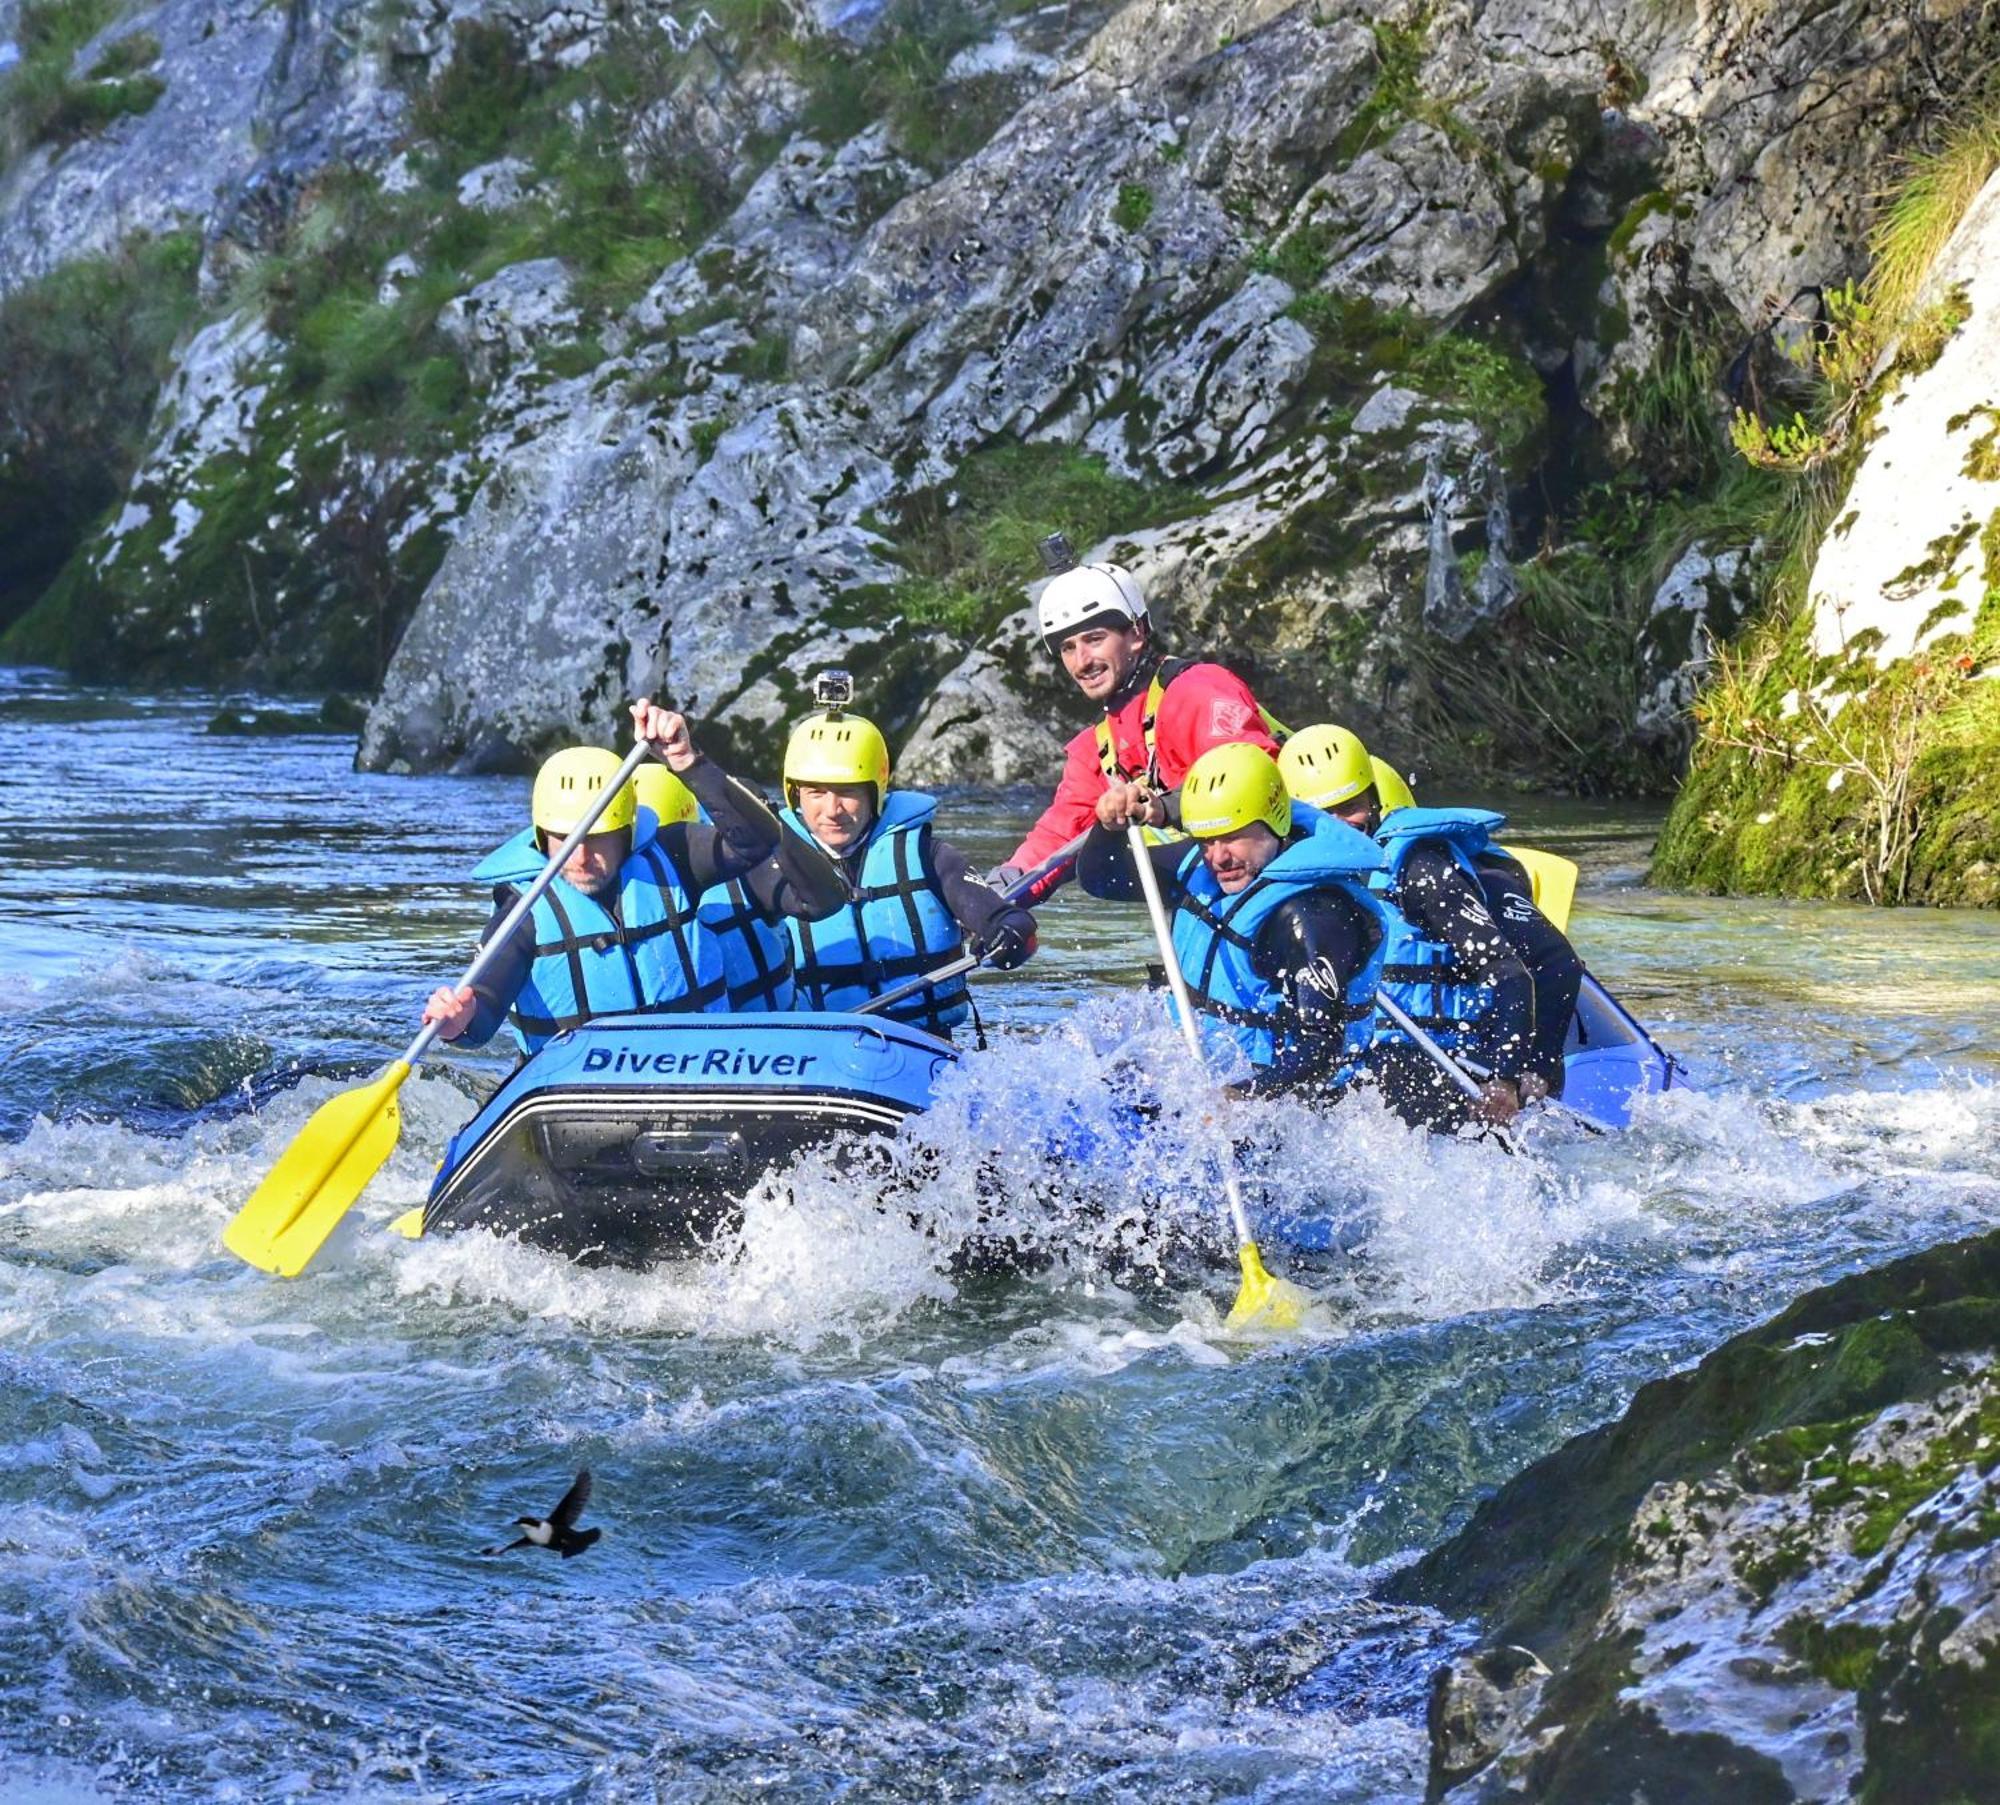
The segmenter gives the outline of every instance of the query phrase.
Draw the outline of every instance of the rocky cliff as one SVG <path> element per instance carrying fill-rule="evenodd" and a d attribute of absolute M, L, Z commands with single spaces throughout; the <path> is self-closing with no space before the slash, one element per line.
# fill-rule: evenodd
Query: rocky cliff
<path fill-rule="evenodd" d="M 1781 341 L 1799 301 L 1861 274 L 1877 177 L 1994 57 L 1990 8 L 1865 0 L 1736 8 L 1615 1 L 1585 17 L 1542 0 L 1412 2 L 715 0 L 705 7 L 534 0 L 247 7 L 218 0 L 8 0 L 15 68 L 0 77 L 0 523 L 9 650 L 125 677 L 193 674 L 375 692 L 360 757 L 377 768 L 518 764 L 560 738 L 606 732 L 624 694 L 664 689 L 745 751 L 767 755 L 813 664 L 855 668 L 917 779 L 1039 777 L 1074 722 L 1025 630 L 1037 535 L 1060 527 L 1135 564 L 1181 643 L 1215 648 L 1249 669 L 1282 715 L 1340 714 L 1413 761 L 1599 787 L 1664 782 L 1677 766 L 1708 647 L 1763 591 L 1780 480 L 1737 461 L 1721 428 L 1747 383 L 1785 392 Z"/>
<path fill-rule="evenodd" d="M 1503 1486 L 1456 1537 L 1400 1576 L 1397 1592 L 1480 1617 L 1490 1639 L 1437 1674 L 1431 1699 L 1432 1797 L 1468 1805 L 1518 1798 L 1585 1805 L 1637 1796 L 1724 1801 L 1972 1801 L 1992 1797 L 2000 1717 L 2000 1397 L 2000 1235 L 1918 1254 L 1806 1295 L 1772 1322 L 1724 1345 L 1692 1371 L 1643 1387 L 1622 1420 L 1581 1437 Z"/>
<path fill-rule="evenodd" d="M 1981 119 L 1904 185 L 1899 224 L 1918 255 L 1888 235 L 1871 285 L 1837 305 L 1814 359 L 1828 375 L 1819 420 L 1796 419 L 1775 445 L 1759 421 L 1745 421 L 1748 449 L 1793 474 L 1803 492 L 1794 577 L 1705 703 L 1695 762 L 1659 851 L 1661 876 L 1697 886 L 1898 901 L 2000 905 L 2000 488 L 2000 129 Z M 1942 241 L 1932 256 L 1917 227 Z"/>

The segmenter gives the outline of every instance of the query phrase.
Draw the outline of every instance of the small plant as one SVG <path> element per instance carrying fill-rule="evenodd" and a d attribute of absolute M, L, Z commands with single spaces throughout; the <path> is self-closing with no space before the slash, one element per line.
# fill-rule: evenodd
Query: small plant
<path fill-rule="evenodd" d="M 107 46 L 81 81 L 72 78 L 71 70 L 81 49 L 120 14 L 120 0 L 24 0 L 15 32 L 21 61 L 0 79 L 0 171 L 36 143 L 66 144 L 99 131 L 119 117 L 147 112 L 165 91 L 165 82 L 144 71 L 161 55 L 158 39 L 148 32 L 132 33 Z"/>
<path fill-rule="evenodd" d="M 950 483 L 904 500 L 883 525 L 909 575 L 891 589 L 889 601 L 899 616 L 974 641 L 1021 602 L 1021 590 L 1040 571 L 1039 544 L 1050 532 L 1063 531 L 1081 548 L 1120 529 L 1134 529 L 1177 517 L 1199 505 L 1198 497 L 1173 485 L 1150 487 L 1112 475 L 1099 458 L 1069 448 L 1038 444 L 997 446 L 968 456 Z"/>
<path fill-rule="evenodd" d="M 1112 213 L 1112 220 L 1120 229 L 1129 233 L 1136 233 L 1143 229 L 1152 216 L 1155 203 L 1151 189 L 1142 184 L 1128 182 L 1121 185 Z"/>

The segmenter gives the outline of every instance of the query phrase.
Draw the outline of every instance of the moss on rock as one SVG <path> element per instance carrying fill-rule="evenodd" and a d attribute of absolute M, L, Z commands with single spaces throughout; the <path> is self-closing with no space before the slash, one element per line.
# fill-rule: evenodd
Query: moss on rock
<path fill-rule="evenodd" d="M 1582 1801 L 1666 1788 L 1677 1773 L 1735 1773 L 1726 1797 L 1796 1797 L 1774 1759 L 1806 1745 L 1759 1737 L 1760 1710 L 1776 1725 L 1787 1707 L 1825 1727 L 1826 1754 L 1863 1800 L 1978 1798 L 2000 1759 L 2000 1664 L 1983 1657 L 1980 1635 L 1953 1637 L 1975 1614 L 2000 1612 L 2000 1380 L 2000 1233 L 1915 1255 L 1810 1293 L 1770 1322 L 1726 1343 L 1689 1372 L 1643 1387 L 1619 1422 L 1584 1435 L 1507 1483 L 1454 1538 L 1390 1582 L 1391 1595 L 1479 1616 L 1493 1641 L 1529 1647 L 1558 1670 L 1495 1772 L 1527 1797 Z M 1693 1655 L 1717 1682 L 1753 1689 L 1741 1700 L 1712 1699 L 1677 1674 Z"/>

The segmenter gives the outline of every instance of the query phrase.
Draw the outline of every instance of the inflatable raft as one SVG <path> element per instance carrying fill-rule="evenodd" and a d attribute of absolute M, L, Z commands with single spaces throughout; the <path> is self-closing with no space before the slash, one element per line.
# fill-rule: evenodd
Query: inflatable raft
<path fill-rule="evenodd" d="M 698 1254 L 729 1226 L 748 1187 L 807 1147 L 861 1147 L 929 1106 L 936 1078 L 958 1055 L 949 1042 L 875 1015 L 787 1014 L 604 1017 L 560 1036 L 516 1070 L 449 1145 L 422 1213 L 424 1234 L 480 1226 L 586 1261 L 634 1265 Z M 1594 979 L 1586 978 L 1566 1059 L 1565 1106 L 1607 1128 L 1625 1127 L 1635 1097 L 1685 1083 L 1677 1064 Z"/>
<path fill-rule="evenodd" d="M 744 1192 L 763 1172 L 784 1164 L 802 1149 L 892 1132 L 905 1116 L 928 1106 L 935 1077 L 955 1055 L 949 1042 L 870 1014 L 608 1015 L 558 1037 L 518 1068 L 448 1146 L 423 1211 L 424 1234 L 476 1225 L 586 1260 L 633 1265 L 700 1252 L 729 1223 Z"/>

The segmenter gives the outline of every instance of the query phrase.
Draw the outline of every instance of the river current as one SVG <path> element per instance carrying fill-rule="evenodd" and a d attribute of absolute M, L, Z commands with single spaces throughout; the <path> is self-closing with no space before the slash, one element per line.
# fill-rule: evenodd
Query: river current
<path fill-rule="evenodd" d="M 1190 1224 L 1221 1208 L 1199 1125 L 1169 1113 L 1136 1171 L 1074 1174 L 1076 1258 L 1032 1279 L 955 1278 L 951 1235 L 971 1223 L 967 1173 L 1028 1154 L 991 1125 L 1096 1108 L 1118 1051 L 1175 1049 L 1135 986 L 1148 951 L 1142 915 L 1066 894 L 1044 913 L 1041 957 L 978 988 L 992 1037 L 927 1124 L 927 1236 L 855 1178 L 811 1162 L 753 1199 L 732 1261 L 670 1272 L 589 1271 L 479 1234 L 410 1244 L 385 1232 L 508 1057 L 449 1052 L 406 1086 L 402 1146 L 310 1272 L 288 1284 L 241 1266 L 219 1233 L 313 1108 L 404 1045 L 427 990 L 463 967 L 485 909 L 469 868 L 524 818 L 525 779 L 357 777 L 346 738 L 213 736 L 214 696 L 106 694 L 0 672 L 0 1789 L 9 1799 L 980 1800 L 1416 1800 L 1423 1791 L 1425 1678 L 1472 1629 L 1370 1596 L 1380 1574 L 1450 1533 L 1487 1489 L 1814 1283 L 2000 1221 L 2000 919 L 1662 896 L 1641 884 L 1651 814 L 1553 803 L 1518 810 L 1531 839 L 1584 865 L 1574 936 L 1590 965 L 1687 1064 L 1698 1089 L 1652 1100 L 1622 1137 L 1537 1125 L 1521 1153 L 1412 1137 L 1359 1098 L 1320 1118 L 1280 1108 L 1257 1133 L 1252 1208 L 1335 1222 L 1331 1251 L 1268 1253 L 1328 1300 L 1310 1334 L 1243 1344 L 1219 1331 L 1234 1279 L 1226 1264 L 1151 1263 L 1141 1201 Z M 589 1466 L 603 1541 L 582 1559 L 479 1555 Z M 949 795 L 944 830 L 984 863 L 1009 850 L 1034 797 Z M 1019 1172 L 1022 1221 L 1050 1194 Z"/>

